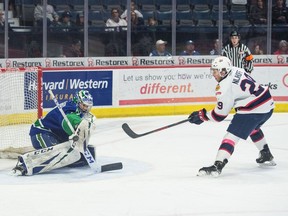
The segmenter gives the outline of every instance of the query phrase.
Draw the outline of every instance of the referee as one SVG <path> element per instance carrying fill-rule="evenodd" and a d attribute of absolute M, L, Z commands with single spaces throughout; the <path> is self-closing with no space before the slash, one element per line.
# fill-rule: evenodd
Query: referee
<path fill-rule="evenodd" d="M 251 52 L 247 46 L 241 43 L 240 42 L 240 34 L 236 31 L 232 31 L 230 34 L 230 42 L 224 47 L 222 51 L 222 55 L 228 57 L 232 62 L 233 66 L 245 69 L 246 72 L 251 73 L 254 67 L 253 64 L 253 56 Z"/>

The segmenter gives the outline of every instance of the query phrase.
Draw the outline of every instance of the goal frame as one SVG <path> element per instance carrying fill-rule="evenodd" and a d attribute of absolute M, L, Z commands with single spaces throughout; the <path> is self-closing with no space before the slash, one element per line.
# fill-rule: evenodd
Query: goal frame
<path fill-rule="evenodd" d="M 38 76 L 34 79 L 37 80 L 35 88 L 37 88 L 37 107 L 35 107 L 35 112 L 33 119 L 36 118 L 40 119 L 43 115 L 43 72 L 41 67 L 8 67 L 6 68 L 0 68 L 0 76 L 2 72 L 3 73 L 24 73 L 35 72 Z M 4 148 L 0 148 L 0 159 L 3 158 L 17 158 L 19 154 L 22 154 L 28 151 L 29 151 L 33 150 L 32 145 L 30 146 L 22 146 L 21 144 L 13 146 L 12 147 L 9 143 L 6 147 L 4 143 L 3 143 Z M 18 125 L 25 124 L 31 124 L 29 123 L 23 122 L 22 120 L 17 118 L 17 115 L 26 115 L 23 111 L 23 113 L 16 114 L 16 119 L 13 113 L 9 114 L 7 114 L 7 118 L 8 118 L 7 124 L 3 123 L 2 125 L 0 122 L 0 126 Z M 0 89 L 4 88 L 1 85 Z M 9 119 L 14 119 L 10 122 Z M 29 134 L 26 135 L 29 137 Z M 24 98 L 25 100 L 25 95 Z M 36 114 L 37 111 L 37 116 Z"/>
<path fill-rule="evenodd" d="M 42 68 L 40 67 L 21 67 L 17 68 L 13 67 L 8 67 L 6 68 L 0 68 L 0 73 L 7 73 L 12 72 L 10 73 L 17 72 L 21 72 L 23 73 L 28 72 L 32 72 L 36 71 L 37 73 L 37 99 L 38 97 L 37 104 L 37 117 L 40 118 L 43 116 L 43 75 Z"/>

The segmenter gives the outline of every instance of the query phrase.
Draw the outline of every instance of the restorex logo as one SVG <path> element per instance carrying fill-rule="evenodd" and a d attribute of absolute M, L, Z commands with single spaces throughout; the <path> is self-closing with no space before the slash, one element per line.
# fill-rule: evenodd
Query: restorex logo
<path fill-rule="evenodd" d="M 99 59 L 95 59 L 95 66 L 128 66 L 129 64 L 128 65 L 128 60 L 120 60 L 104 59 L 106 60 Z"/>
<path fill-rule="evenodd" d="M 153 66 L 162 65 L 175 65 L 175 60 L 170 57 L 169 58 L 163 59 L 150 59 L 152 58 L 147 59 L 141 58 L 137 59 L 137 58 L 132 59 L 132 64 L 136 66 L 137 65 Z"/>
<path fill-rule="evenodd" d="M 63 59 L 59 60 L 57 59 L 58 60 L 54 60 L 47 58 L 45 60 L 45 66 L 46 68 L 55 67 L 83 67 L 85 66 L 84 61 L 80 60 L 61 60 Z"/>
<path fill-rule="evenodd" d="M 66 60 L 62 59 L 60 60 L 56 59 L 58 60 L 51 60 L 49 64 L 53 67 L 84 67 L 85 65 L 83 60 Z M 46 66 L 49 61 L 49 59 L 46 59 Z"/>
<path fill-rule="evenodd" d="M 10 67 L 16 68 L 19 67 L 42 67 L 42 62 L 40 61 L 33 61 L 17 60 L 6 59 L 5 63 L 7 68 Z"/>

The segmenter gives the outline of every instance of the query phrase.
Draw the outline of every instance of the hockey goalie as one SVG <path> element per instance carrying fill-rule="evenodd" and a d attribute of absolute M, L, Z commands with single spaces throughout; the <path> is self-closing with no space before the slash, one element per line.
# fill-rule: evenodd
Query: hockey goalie
<path fill-rule="evenodd" d="M 75 93 L 73 99 L 59 104 L 60 108 L 56 106 L 43 118 L 37 120 L 31 127 L 29 135 L 33 146 L 36 150 L 24 154 L 18 157 L 18 161 L 16 166 L 12 171 L 14 175 L 32 175 L 47 172 L 59 168 L 67 166 L 71 167 L 75 167 L 87 165 L 87 160 L 84 156 L 87 150 L 87 148 L 93 158 L 89 158 L 95 161 L 95 150 L 93 146 L 88 145 L 90 134 L 95 128 L 95 123 L 96 118 L 90 112 L 93 105 L 93 99 L 90 93 L 86 90 L 82 90 Z M 65 116 L 67 117 L 65 121 Z"/>

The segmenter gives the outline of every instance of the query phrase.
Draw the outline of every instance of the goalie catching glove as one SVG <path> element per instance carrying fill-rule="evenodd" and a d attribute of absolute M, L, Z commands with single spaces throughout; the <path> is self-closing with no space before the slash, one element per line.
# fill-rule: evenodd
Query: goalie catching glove
<path fill-rule="evenodd" d="M 190 115 L 188 118 L 190 123 L 193 123 L 199 125 L 205 121 L 208 121 L 209 119 L 206 114 L 207 112 L 205 108 L 202 109 L 198 111 L 195 111 L 191 114 Z"/>

